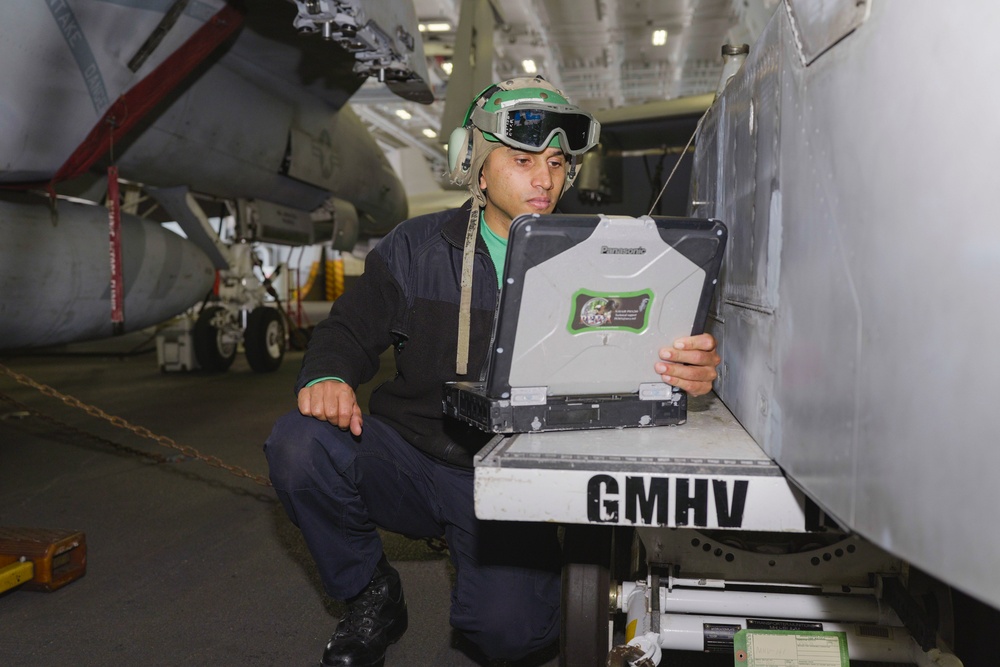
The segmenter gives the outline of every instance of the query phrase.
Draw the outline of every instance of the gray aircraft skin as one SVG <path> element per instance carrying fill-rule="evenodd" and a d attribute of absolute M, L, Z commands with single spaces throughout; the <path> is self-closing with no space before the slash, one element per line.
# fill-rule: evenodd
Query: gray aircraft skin
<path fill-rule="evenodd" d="M 1000 546 L 994 495 L 1000 462 L 995 382 L 1000 368 L 990 347 L 1000 336 L 1000 322 L 994 308 L 1000 238 L 994 215 L 1000 160 L 1000 127 L 995 118 L 999 98 L 988 74 L 997 54 L 993 28 L 1000 23 L 1000 8 L 988 3 L 953 3 L 946 10 L 930 0 L 823 3 L 790 0 L 780 5 L 739 72 L 709 111 L 698 135 L 691 195 L 691 214 L 719 218 L 729 226 L 730 238 L 711 329 L 719 340 L 723 363 L 716 390 L 746 429 L 787 474 L 840 523 L 897 556 L 993 606 L 1000 607 L 1000 581 L 995 562 Z"/>
<path fill-rule="evenodd" d="M 0 3 L 0 55 L 19 66 L 0 69 L 0 165 L 0 185 L 6 189 L 44 189 L 100 202 L 106 194 L 106 165 L 115 164 L 122 180 L 153 188 L 185 186 L 193 192 L 228 200 L 254 200 L 307 213 L 332 202 L 356 219 L 353 237 L 384 234 L 407 216 L 404 188 L 372 136 L 346 104 L 366 76 L 355 72 L 361 58 L 316 35 L 301 35 L 295 26 L 296 6 L 290 2 L 250 0 L 242 11 L 222 0 L 197 0 L 183 4 L 164 0 L 62 0 L 32 3 Z M 6 286 L 1 300 L 0 349 L 70 342 L 106 335 L 111 325 L 95 327 L 94 320 L 110 318 L 108 229 L 89 223 L 95 214 L 79 206 L 55 206 L 38 197 L 39 212 L 28 213 L 23 198 L 0 209 L 0 284 Z M 155 223 L 135 219 L 127 227 L 146 231 L 123 234 L 125 266 L 200 266 L 207 260 L 193 243 L 149 243 L 162 238 Z M 204 297 L 208 288 L 200 278 L 176 282 L 177 297 L 137 306 L 138 295 L 148 291 L 131 282 L 138 274 L 125 273 L 127 331 L 175 316 Z M 389 32 L 415 35 L 413 68 L 424 68 L 422 49 L 410 3 L 387 1 L 354 11 L 388 15 L 410 29 Z M 66 272 L 102 298 L 83 302 L 60 281 Z M 51 226 L 32 243 L 23 242 L 26 222 L 51 218 Z M 428 91 L 418 78 L 398 87 L 412 99 L 423 99 Z M 70 255 L 54 252 L 57 234 L 66 234 L 79 251 Z"/>
<path fill-rule="evenodd" d="M 107 244 L 108 214 L 104 207 L 58 200 L 54 210 L 43 204 L 0 201 L 0 226 L 3 230 L 2 252 L 4 296 L 0 303 L 3 347 L 24 347 L 57 344 L 68 340 L 106 338 L 113 334 L 110 318 Z M 130 329 L 141 329 L 162 322 L 164 313 L 179 313 L 207 294 L 214 282 L 215 270 L 207 256 L 180 236 L 156 224 L 125 214 L 122 218 L 124 284 L 128 287 L 123 301 Z M 38 258 L 40 251 L 59 259 L 39 267 Z"/>

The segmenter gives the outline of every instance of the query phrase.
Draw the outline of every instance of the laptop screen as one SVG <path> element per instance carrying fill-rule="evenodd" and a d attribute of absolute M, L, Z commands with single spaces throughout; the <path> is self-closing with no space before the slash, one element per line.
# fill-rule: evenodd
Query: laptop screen
<path fill-rule="evenodd" d="M 553 215 L 520 216 L 511 225 L 495 339 L 486 384 L 487 395 L 506 399 L 513 388 L 543 389 L 548 396 L 577 396 L 633 394 L 650 385 L 655 388 L 665 386 L 652 368 L 659 359 L 658 351 L 676 338 L 702 332 L 726 240 L 726 226 L 714 220 L 656 217 L 633 218 L 598 215 Z"/>

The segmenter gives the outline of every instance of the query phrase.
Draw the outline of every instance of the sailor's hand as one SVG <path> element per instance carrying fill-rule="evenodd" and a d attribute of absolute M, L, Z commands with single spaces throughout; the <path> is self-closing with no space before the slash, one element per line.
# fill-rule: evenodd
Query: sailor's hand
<path fill-rule="evenodd" d="M 357 402 L 355 393 L 349 385 L 336 380 L 324 380 L 313 385 L 305 387 L 298 392 L 298 408 L 301 414 L 329 422 L 344 430 L 348 429 L 356 436 L 360 436 L 362 431 L 362 414 Z"/>
<path fill-rule="evenodd" d="M 655 371 L 660 374 L 664 382 L 683 389 L 693 396 L 703 395 L 711 391 L 713 382 L 718 376 L 716 368 L 722 360 L 716 351 L 716 340 L 709 334 L 705 333 L 695 336 L 680 338 L 673 342 L 673 347 L 665 347 L 658 352 L 661 360 L 654 365 Z"/>

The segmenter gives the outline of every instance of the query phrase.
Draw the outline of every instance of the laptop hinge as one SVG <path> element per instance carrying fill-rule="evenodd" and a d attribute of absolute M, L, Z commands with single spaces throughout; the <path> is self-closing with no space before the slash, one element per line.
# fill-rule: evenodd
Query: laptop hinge
<path fill-rule="evenodd" d="M 651 383 L 640 383 L 638 393 L 640 400 L 671 401 L 675 403 L 679 401 L 681 397 L 679 389 L 675 388 L 670 385 L 663 382 L 655 382 Z"/>
<path fill-rule="evenodd" d="M 547 386 L 539 387 L 512 387 L 510 397 L 511 404 L 515 406 L 534 405 L 545 405 L 547 402 Z"/>

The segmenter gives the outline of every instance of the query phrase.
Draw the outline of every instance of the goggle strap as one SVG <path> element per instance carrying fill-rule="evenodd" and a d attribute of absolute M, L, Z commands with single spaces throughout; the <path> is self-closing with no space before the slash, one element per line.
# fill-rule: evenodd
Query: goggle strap
<path fill-rule="evenodd" d="M 477 105 L 471 112 L 469 119 L 474 126 L 482 131 L 497 134 L 499 123 L 499 115 L 495 113 L 487 112 Z"/>
<path fill-rule="evenodd" d="M 468 126 L 475 110 L 483 108 L 490 97 L 496 92 L 502 89 L 495 84 L 492 84 L 479 93 L 469 107 L 462 122 L 462 126 Z"/>

